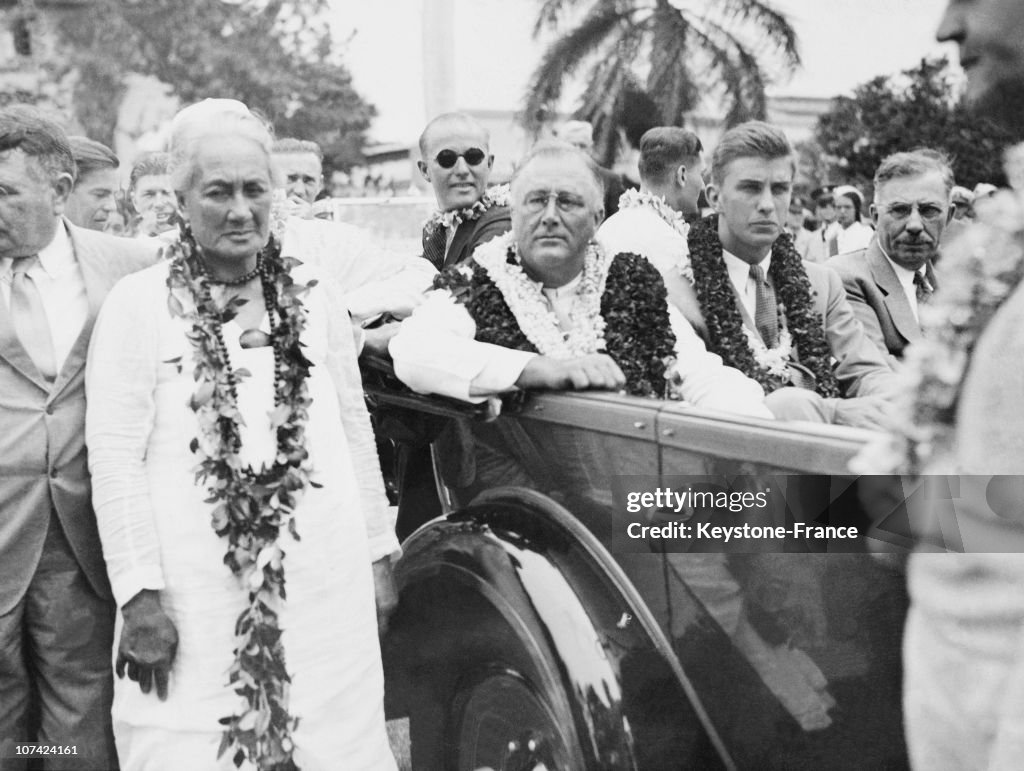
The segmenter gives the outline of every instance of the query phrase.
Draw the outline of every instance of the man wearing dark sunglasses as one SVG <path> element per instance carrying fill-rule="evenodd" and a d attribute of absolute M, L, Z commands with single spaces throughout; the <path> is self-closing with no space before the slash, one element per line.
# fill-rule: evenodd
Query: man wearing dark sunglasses
<path fill-rule="evenodd" d="M 417 165 L 424 178 L 432 185 L 439 210 L 424 229 L 423 239 L 424 257 L 432 262 L 438 270 L 465 261 L 477 246 L 508 231 L 511 226 L 508 207 L 486 195 L 487 185 L 494 159 L 490 153 L 488 131 L 477 121 L 464 113 L 447 113 L 434 118 L 424 129 L 419 142 L 421 157 Z"/>
<path fill-rule="evenodd" d="M 436 117 L 427 124 L 420 137 L 419 146 L 421 157 L 416 166 L 434 189 L 438 210 L 425 224 L 422 235 L 423 257 L 438 270 L 467 261 L 478 246 L 509 231 L 511 227 L 509 209 L 505 201 L 487 194 L 487 185 L 493 163 L 487 130 L 477 121 L 465 113 L 447 113 Z M 418 443 L 399 442 L 396 453 L 399 502 L 396 529 L 398 537 L 402 539 L 425 522 L 442 513 L 437 495 L 429 444 L 426 429 L 418 438 Z M 395 322 L 381 329 L 379 335 L 385 346 L 400 326 Z"/>

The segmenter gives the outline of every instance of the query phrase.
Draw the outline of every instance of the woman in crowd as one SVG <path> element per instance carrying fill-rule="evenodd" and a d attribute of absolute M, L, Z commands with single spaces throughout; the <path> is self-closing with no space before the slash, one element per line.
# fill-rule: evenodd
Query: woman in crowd
<path fill-rule="evenodd" d="M 169 156 L 164 153 L 155 153 L 144 156 L 136 162 L 131 171 L 128 192 L 128 196 L 137 216 L 136 220 L 133 224 L 135 234 L 142 237 L 151 237 L 175 230 L 177 209 L 169 173 Z"/>
<path fill-rule="evenodd" d="M 120 609 L 116 672 L 113 722 L 122 771 L 234 768 L 234 759 L 250 770 L 393 769 L 383 718 L 383 681 L 374 606 L 374 580 L 397 546 L 391 528 L 347 319 L 335 324 L 321 285 L 268 235 L 272 190 L 269 131 L 239 101 L 211 99 L 180 111 L 172 125 L 169 175 L 182 211 L 181 237 L 167 247 L 163 263 L 126 279 L 113 289 L 97 323 L 89 365 L 87 433 L 94 500 L 107 565 Z"/>
<path fill-rule="evenodd" d="M 863 197 L 859 190 L 849 185 L 843 185 L 833 191 L 836 220 L 840 227 L 828 242 L 828 254 L 832 256 L 866 248 L 874 234 L 873 228 L 863 222 Z"/>

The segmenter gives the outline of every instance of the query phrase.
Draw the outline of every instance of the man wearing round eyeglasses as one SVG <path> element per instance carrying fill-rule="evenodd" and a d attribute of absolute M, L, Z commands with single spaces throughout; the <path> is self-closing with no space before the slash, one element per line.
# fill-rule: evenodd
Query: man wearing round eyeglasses
<path fill-rule="evenodd" d="M 929 301 L 937 285 L 933 265 L 940 246 L 944 230 L 952 216 L 950 197 L 954 182 L 952 170 L 945 159 L 933 151 L 921 150 L 893 154 L 881 161 L 874 178 L 875 200 L 870 209 L 877 233 L 866 248 L 832 258 L 827 264 L 840 273 L 850 303 L 868 335 L 880 350 L 886 349 L 893 360 L 902 360 L 906 345 L 921 338 L 920 305 Z"/>
<path fill-rule="evenodd" d="M 511 184 L 512 233 L 477 248 L 471 264 L 444 272 L 437 283 L 439 288 L 405 320 L 389 346 L 398 376 L 414 390 L 476 402 L 515 389 L 625 389 L 630 393 L 665 396 L 665 357 L 675 354 L 681 397 L 699 406 L 771 419 L 761 387 L 708 353 L 693 328 L 674 307 L 668 305 L 661 276 L 646 259 L 634 254 L 606 255 L 593 237 L 603 217 L 603 187 L 592 160 L 565 142 L 540 142 L 522 161 Z M 467 283 L 470 291 L 459 291 Z"/>
<path fill-rule="evenodd" d="M 433 187 L 439 211 L 425 224 L 423 235 L 423 254 L 438 270 L 465 261 L 478 245 L 508 231 L 511 227 L 507 202 L 500 194 L 488 195 L 487 186 L 494 159 L 490 153 L 488 131 L 477 121 L 464 113 L 447 113 L 434 118 L 424 129 L 419 142 L 421 157 L 417 164 L 422 175 Z"/>

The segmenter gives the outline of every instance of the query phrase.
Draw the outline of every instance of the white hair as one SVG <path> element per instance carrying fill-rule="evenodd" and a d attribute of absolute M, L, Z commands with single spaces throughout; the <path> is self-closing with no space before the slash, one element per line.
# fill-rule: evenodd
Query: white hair
<path fill-rule="evenodd" d="M 560 139 L 545 139 L 538 142 L 522 157 L 513 173 L 510 186 L 513 191 L 518 189 L 521 175 L 531 162 L 537 159 L 554 159 L 562 161 L 577 161 L 584 167 L 591 185 L 592 203 L 596 206 L 602 206 L 605 190 L 604 182 L 599 174 L 596 163 L 583 151 L 571 144 Z"/>
<path fill-rule="evenodd" d="M 270 155 L 273 142 L 272 134 L 268 126 L 241 102 L 233 99 L 207 99 L 181 109 L 172 119 L 168 146 L 169 162 L 168 170 L 174 191 L 183 192 L 191 185 L 195 170 L 195 156 L 202 140 L 220 136 L 227 136 L 250 139 L 258 144 L 266 155 L 269 170 L 273 173 Z"/>

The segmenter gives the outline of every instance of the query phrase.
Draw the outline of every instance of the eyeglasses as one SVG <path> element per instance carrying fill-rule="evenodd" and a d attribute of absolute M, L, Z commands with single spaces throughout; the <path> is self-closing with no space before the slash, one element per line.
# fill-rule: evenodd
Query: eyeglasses
<path fill-rule="evenodd" d="M 458 153 L 450 149 L 445 149 L 441 151 L 436 155 L 435 160 L 440 167 L 444 169 L 449 169 L 455 166 L 460 157 L 465 159 L 466 163 L 470 166 L 476 166 L 483 162 L 487 156 L 484 150 L 474 147 L 462 153 Z"/>
<path fill-rule="evenodd" d="M 523 207 L 527 212 L 537 213 L 546 209 L 550 201 L 554 200 L 559 211 L 566 213 L 575 213 L 587 206 L 585 201 L 581 196 L 565 192 L 547 191 L 535 191 L 527 195 L 523 202 Z"/>
<path fill-rule="evenodd" d="M 916 208 L 921 219 L 927 221 L 936 221 L 942 218 L 946 213 L 946 209 L 934 204 L 925 203 L 921 204 L 907 204 L 899 203 L 890 205 L 886 208 L 886 212 L 895 219 L 902 220 L 908 219 Z"/>

